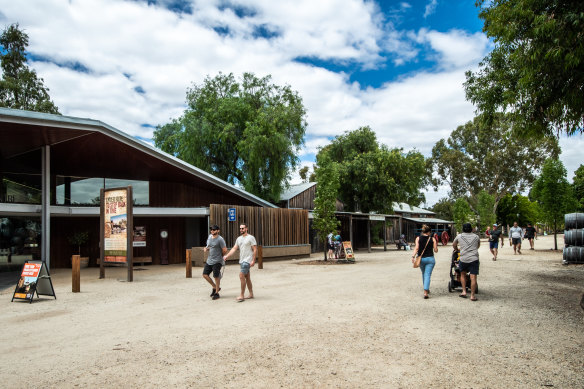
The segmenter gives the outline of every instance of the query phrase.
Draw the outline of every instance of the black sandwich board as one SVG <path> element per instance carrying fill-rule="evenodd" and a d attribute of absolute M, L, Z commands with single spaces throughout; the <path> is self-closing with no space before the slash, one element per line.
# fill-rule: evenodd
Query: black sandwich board
<path fill-rule="evenodd" d="M 38 299 L 40 295 L 53 296 L 56 300 L 56 297 L 49 273 L 45 263 L 41 261 L 26 261 L 24 265 L 13 295 L 12 302 L 14 299 L 21 300 L 29 300 L 29 303 L 32 303 L 35 292 Z"/>

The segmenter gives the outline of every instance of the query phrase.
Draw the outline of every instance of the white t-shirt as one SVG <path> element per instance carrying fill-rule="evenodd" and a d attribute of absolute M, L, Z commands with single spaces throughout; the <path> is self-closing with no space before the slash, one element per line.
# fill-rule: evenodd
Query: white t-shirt
<path fill-rule="evenodd" d="M 248 234 L 245 236 L 239 236 L 236 241 L 236 245 L 238 246 L 240 252 L 239 257 L 239 263 L 247 262 L 245 263 L 251 263 L 253 259 L 253 251 L 252 247 L 257 245 L 255 238 L 252 235 Z"/>

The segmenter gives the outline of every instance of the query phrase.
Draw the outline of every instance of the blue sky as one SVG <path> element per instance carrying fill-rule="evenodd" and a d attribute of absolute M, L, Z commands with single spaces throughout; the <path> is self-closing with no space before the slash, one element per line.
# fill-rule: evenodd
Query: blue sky
<path fill-rule="evenodd" d="M 376 132 L 379 141 L 390 147 L 403 147 L 405 151 L 416 149 L 429 157 L 433 144 L 474 117 L 474 108 L 463 96 L 464 71 L 475 69 L 492 47 L 484 34 L 474 1 L 432 0 L 400 1 L 326 0 L 273 1 L 269 0 L 157 0 L 29 0 L 20 2 L 0 0 L 0 23 L 5 26 L 17 22 L 28 33 L 31 64 L 50 89 L 51 96 L 63 114 L 100 120 L 148 142 L 155 127 L 181 115 L 185 107 L 186 89 L 194 83 L 200 84 L 205 77 L 232 72 L 238 77 L 244 72 L 252 72 L 259 76 L 272 75 L 274 83 L 291 85 L 302 96 L 307 112 L 306 144 L 299 156 L 303 165 L 312 166 L 316 151 L 336 135 L 368 125 Z M 571 178 L 582 160 L 579 152 L 584 146 L 583 136 L 560 140 L 563 151 L 562 158 Z M 426 191 L 427 205 L 431 205 L 449 192 L 447 187 L 438 192 Z M 291 182 L 299 182 L 295 173 Z"/>

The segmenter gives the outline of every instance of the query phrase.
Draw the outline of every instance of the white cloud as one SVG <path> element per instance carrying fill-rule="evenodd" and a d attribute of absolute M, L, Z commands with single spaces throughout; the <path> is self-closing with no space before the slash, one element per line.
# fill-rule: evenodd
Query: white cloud
<path fill-rule="evenodd" d="M 435 12 L 438 2 L 437 0 L 431 0 L 425 7 L 425 11 L 423 17 L 426 18 Z"/>
<path fill-rule="evenodd" d="M 454 29 L 445 33 L 432 30 L 421 29 L 418 33 L 417 38 L 418 42 L 423 43 L 428 43 L 433 50 L 437 53 L 439 64 L 444 68 L 458 68 L 471 66 L 479 62 L 487 53 L 490 48 L 489 42 L 486 36 L 481 33 L 470 34 L 464 31 Z"/>

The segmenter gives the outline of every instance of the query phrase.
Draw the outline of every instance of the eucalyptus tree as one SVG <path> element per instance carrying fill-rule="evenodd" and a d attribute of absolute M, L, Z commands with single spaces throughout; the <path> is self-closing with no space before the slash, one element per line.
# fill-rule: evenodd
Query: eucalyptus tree
<path fill-rule="evenodd" d="M 521 193 L 529 188 L 539 172 L 541 166 L 546 159 L 558 157 L 560 150 L 557 139 L 552 137 L 520 139 L 511 130 L 511 118 L 502 114 L 496 114 L 488 120 L 479 116 L 454 130 L 448 139 L 442 139 L 435 144 L 432 151 L 432 165 L 437 175 L 433 182 L 436 190 L 440 184 L 450 185 L 450 198 L 463 197 L 467 199 L 472 210 L 478 215 L 478 195 L 483 190 L 494 197 L 493 213 L 496 213 L 499 201 L 508 193 Z"/>

